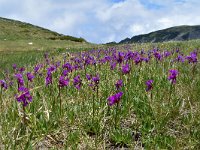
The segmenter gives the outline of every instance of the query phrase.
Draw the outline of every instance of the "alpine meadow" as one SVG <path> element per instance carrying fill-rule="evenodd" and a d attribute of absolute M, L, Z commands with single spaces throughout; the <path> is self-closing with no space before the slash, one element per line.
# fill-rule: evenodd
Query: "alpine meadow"
<path fill-rule="evenodd" d="M 0 18 L 0 149 L 5 150 L 13 149 L 36 150 L 58 149 L 83 150 L 136 150 L 145 149 L 149 150 L 166 149 L 172 150 L 193 149 L 197 150 L 200 149 L 200 37 L 200 26 L 177 26 L 140 35 L 125 39 L 118 42 L 111 42 L 104 44 L 97 44 L 90 42 L 86 39 L 62 34 L 31 24 L 15 20 L 4 18 Z"/>

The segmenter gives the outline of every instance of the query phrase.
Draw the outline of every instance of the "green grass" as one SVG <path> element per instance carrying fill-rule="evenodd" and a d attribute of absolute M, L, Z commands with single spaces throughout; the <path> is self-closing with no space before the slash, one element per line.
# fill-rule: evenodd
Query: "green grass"
<path fill-rule="evenodd" d="M 59 89 L 58 84 L 59 77 L 62 71 L 61 66 L 57 71 L 53 73 L 53 84 L 49 86 L 45 86 L 46 66 L 40 70 L 42 76 L 36 76 L 33 83 L 29 83 L 30 92 L 33 97 L 33 101 L 25 108 L 26 118 L 26 124 L 23 123 L 23 108 L 21 104 L 16 101 L 14 95 L 18 93 L 16 79 L 13 79 L 14 83 L 13 87 L 7 90 L 3 90 L 0 98 L 1 102 L 0 113 L 0 149 L 35 149 L 39 148 L 64 149 L 112 149 L 116 148 L 143 149 L 199 149 L 200 129 L 200 103 L 199 99 L 200 87 L 200 62 L 197 63 L 194 71 L 192 72 L 194 65 L 187 62 L 181 63 L 170 63 L 176 56 L 176 54 L 158 62 L 153 57 L 149 63 L 143 63 L 139 65 L 129 62 L 132 65 L 130 74 L 122 75 L 119 66 L 114 70 L 110 71 L 110 64 L 106 63 L 102 65 L 97 64 L 97 66 L 90 65 L 85 69 L 79 70 L 69 73 L 70 84 L 66 87 Z M 158 45 L 161 51 L 166 50 L 170 50 L 179 48 L 186 56 L 190 52 L 199 47 L 198 42 L 193 42 L 167 43 L 136 45 L 132 45 L 131 49 L 140 51 L 143 47 L 146 51 Z M 44 60 L 41 60 L 43 53 L 27 52 L 19 52 L 14 55 L 10 55 L 2 57 L 4 65 L 14 63 L 15 59 L 19 61 L 19 66 L 27 62 L 28 66 L 26 71 L 33 71 L 33 67 L 36 61 L 44 64 Z M 108 106 L 107 98 L 117 92 L 115 85 L 116 81 L 121 78 L 125 82 L 121 90 L 124 93 L 118 105 Z M 98 86 L 95 90 L 88 86 L 90 82 L 85 79 L 85 72 L 94 76 L 97 72 L 100 76 L 100 80 Z M 169 69 L 177 69 L 179 73 L 176 84 L 172 86 L 167 78 Z M 57 56 L 55 60 L 60 60 L 62 65 L 65 55 L 61 54 L 66 50 L 61 49 L 57 52 L 51 51 L 49 56 Z M 80 74 L 82 81 L 82 88 L 78 91 L 73 85 L 73 78 Z M 145 82 L 150 79 L 154 80 L 152 92 L 145 92 Z M 119 45 L 116 49 L 124 50 L 123 46 Z M 24 74 L 25 84 L 27 87 L 27 80 Z M 60 109 L 60 99 L 62 103 L 62 109 Z M 33 56 L 32 58 L 25 56 Z M 71 58 L 67 57 L 68 61 Z M 12 80 L 12 73 L 10 76 Z"/>
<path fill-rule="evenodd" d="M 41 27 L 27 23 L 19 21 L 0 17 L 0 30 L 1 28 L 0 36 L 0 40 L 15 40 L 24 39 L 22 40 L 29 39 L 27 40 L 36 39 L 46 39 L 59 40 L 71 41 L 78 42 L 87 42 L 82 38 L 75 38 L 77 37 L 63 35 L 58 33 Z"/>
<path fill-rule="evenodd" d="M 82 48 L 95 47 L 95 44 L 92 44 L 86 41 L 85 39 L 81 38 L 77 38 L 72 36 L 59 34 L 53 31 L 30 24 L 14 20 L 3 18 L 0 17 L 0 30 L 1 28 L 0 35 L 0 51 L 20 51 L 41 50 L 46 50 L 58 48 Z M 27 44 L 29 43 L 34 43 L 31 45 Z"/>
<path fill-rule="evenodd" d="M 28 40 L 26 39 L 24 40 L 16 40 L 12 41 L 10 40 L 4 41 L 0 41 L 0 52 L 3 51 L 24 51 L 37 50 L 39 51 L 50 50 L 58 48 L 81 48 L 96 47 L 96 45 L 92 44 L 69 41 L 59 40 L 52 41 L 54 40 L 40 39 L 41 40 L 36 39 L 32 39 Z M 27 44 L 31 42 L 34 43 L 31 45 Z"/>

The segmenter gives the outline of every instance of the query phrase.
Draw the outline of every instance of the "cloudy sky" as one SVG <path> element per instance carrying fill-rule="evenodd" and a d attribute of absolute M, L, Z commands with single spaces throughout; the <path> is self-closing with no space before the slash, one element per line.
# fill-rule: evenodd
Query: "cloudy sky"
<path fill-rule="evenodd" d="M 120 42 L 119 41 L 127 37 L 131 37 L 135 35 L 147 33 L 156 30 L 179 25 L 200 25 L 200 1 L 198 0 L 0 0 L 0 16 L 3 17 L 19 20 L 50 29 L 54 31 L 68 35 L 85 38 L 87 41 L 95 43 L 104 43 L 114 41 Z"/>

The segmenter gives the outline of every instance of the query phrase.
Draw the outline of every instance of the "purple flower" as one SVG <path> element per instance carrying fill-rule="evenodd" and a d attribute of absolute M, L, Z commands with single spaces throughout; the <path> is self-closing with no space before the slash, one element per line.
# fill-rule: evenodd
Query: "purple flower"
<path fill-rule="evenodd" d="M 8 87 L 5 81 L 4 80 L 0 80 L 0 86 L 5 89 L 9 88 Z"/>
<path fill-rule="evenodd" d="M 176 59 L 178 62 L 184 62 L 185 60 L 183 56 L 182 55 L 178 55 Z"/>
<path fill-rule="evenodd" d="M 99 79 L 100 81 L 99 75 L 95 75 L 97 76 L 92 77 L 92 80 L 96 86 L 97 85 L 99 84 Z"/>
<path fill-rule="evenodd" d="M 34 75 L 29 72 L 28 71 L 27 76 L 28 81 L 32 82 L 34 78 Z"/>
<path fill-rule="evenodd" d="M 22 67 L 20 69 L 19 67 L 19 72 L 22 73 L 26 70 L 24 69 L 26 68 Z"/>
<path fill-rule="evenodd" d="M 78 70 L 80 68 L 78 64 L 75 64 L 73 67 L 74 70 Z"/>
<path fill-rule="evenodd" d="M 15 76 L 17 79 L 18 84 L 18 88 L 22 86 L 24 86 L 24 82 L 22 74 L 15 74 Z"/>
<path fill-rule="evenodd" d="M 125 55 L 123 52 L 118 52 L 118 57 L 117 55 L 116 59 L 118 63 L 122 63 Z"/>
<path fill-rule="evenodd" d="M 168 51 L 165 51 L 164 53 L 164 57 L 167 57 L 171 55 L 172 54 Z"/>
<path fill-rule="evenodd" d="M 62 62 L 59 61 L 57 62 L 56 63 L 56 68 L 60 67 L 60 63 Z"/>
<path fill-rule="evenodd" d="M 74 76 L 73 82 L 74 86 L 79 90 L 80 90 L 82 84 L 82 80 L 80 79 L 80 75 L 79 75 L 75 77 Z"/>
<path fill-rule="evenodd" d="M 50 84 L 52 84 L 52 72 L 53 72 L 57 69 L 56 66 L 52 65 L 48 68 L 47 69 L 47 75 L 45 79 L 46 86 Z"/>
<path fill-rule="evenodd" d="M 162 59 L 162 55 L 160 53 L 156 51 L 155 53 L 154 51 L 154 56 L 156 59 L 157 60 L 161 60 Z"/>
<path fill-rule="evenodd" d="M 63 76 L 67 76 L 69 71 L 67 70 L 63 70 L 62 74 Z"/>
<path fill-rule="evenodd" d="M 152 87 L 153 81 L 154 80 L 150 80 L 146 81 L 146 86 L 147 86 L 146 90 L 147 92 L 151 90 L 152 90 L 153 86 Z"/>
<path fill-rule="evenodd" d="M 21 87 L 20 90 L 22 93 L 22 94 L 18 96 L 17 94 L 16 97 L 17 101 L 23 103 L 23 106 L 27 106 L 31 101 L 32 103 L 32 96 L 30 94 L 29 90 L 27 88 Z"/>
<path fill-rule="evenodd" d="M 133 59 L 135 55 L 134 54 L 132 51 L 128 50 L 128 52 L 127 52 L 125 57 L 127 61 L 128 60 Z"/>
<path fill-rule="evenodd" d="M 189 62 L 190 63 L 197 63 L 197 53 L 195 52 L 191 52 L 189 56 L 186 56 L 186 58 Z"/>
<path fill-rule="evenodd" d="M 97 75 L 92 77 L 92 75 L 86 74 L 86 77 L 88 81 L 92 81 L 89 83 L 89 86 L 93 88 L 94 92 L 96 89 L 97 87 L 98 89 L 99 79 L 100 81 L 99 74 L 97 74 Z"/>
<path fill-rule="evenodd" d="M 68 62 L 63 65 L 63 69 L 66 68 L 70 73 L 73 69 L 72 65 Z"/>
<path fill-rule="evenodd" d="M 104 58 L 107 62 L 111 60 L 111 56 L 105 56 Z"/>
<path fill-rule="evenodd" d="M 15 64 L 12 65 L 12 66 L 15 71 L 17 69 L 17 65 Z"/>
<path fill-rule="evenodd" d="M 117 63 L 115 62 L 110 62 L 110 69 L 113 70 L 116 68 Z"/>
<path fill-rule="evenodd" d="M 130 70 L 129 64 L 125 64 L 127 65 L 123 65 L 122 68 L 122 72 L 123 74 L 127 74 L 131 71 Z"/>
<path fill-rule="evenodd" d="M 52 65 L 48 68 L 47 69 L 48 72 L 52 72 L 56 71 L 57 67 L 56 69 L 56 66 Z"/>
<path fill-rule="evenodd" d="M 171 69 L 170 71 L 169 69 L 169 73 L 170 73 L 168 77 L 168 81 L 169 79 L 173 85 L 174 84 L 176 83 L 176 79 L 178 74 L 178 71 L 176 70 Z"/>
<path fill-rule="evenodd" d="M 59 81 L 59 85 L 60 87 L 64 87 L 68 85 L 69 83 L 69 79 L 67 77 L 65 80 L 65 76 L 60 76 Z"/>
<path fill-rule="evenodd" d="M 141 55 L 145 54 L 145 52 L 143 48 L 140 53 Z"/>
<path fill-rule="evenodd" d="M 42 68 L 43 65 L 41 64 L 39 64 L 35 66 L 34 69 L 34 74 L 37 74 L 40 68 Z"/>
<path fill-rule="evenodd" d="M 53 72 L 49 71 L 48 70 L 47 75 L 45 79 L 46 86 L 49 86 L 47 85 L 52 84 L 52 73 Z"/>
<path fill-rule="evenodd" d="M 111 106 L 114 105 L 114 104 L 119 102 L 123 94 L 123 92 L 120 92 L 116 93 L 116 94 L 109 97 L 108 98 L 109 103 L 107 103 Z"/>
<path fill-rule="evenodd" d="M 143 62 L 144 60 L 147 64 L 149 62 L 150 58 L 148 56 L 147 58 L 145 57 L 141 59 L 143 59 Z"/>
<path fill-rule="evenodd" d="M 142 62 L 142 59 L 140 55 L 138 55 L 138 56 L 134 58 L 134 61 L 136 65 L 137 65 Z"/>
<path fill-rule="evenodd" d="M 86 74 L 86 78 L 87 80 L 91 80 L 92 76 L 88 74 Z"/>
<path fill-rule="evenodd" d="M 119 79 L 121 80 L 118 80 L 115 84 L 115 85 L 118 91 L 123 85 L 123 80 Z"/>

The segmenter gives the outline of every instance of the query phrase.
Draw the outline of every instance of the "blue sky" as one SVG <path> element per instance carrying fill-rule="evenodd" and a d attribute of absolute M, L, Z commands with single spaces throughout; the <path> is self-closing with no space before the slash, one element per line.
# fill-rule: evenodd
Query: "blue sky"
<path fill-rule="evenodd" d="M 200 0 L 97 0 L 27 0 L 0 0 L 0 16 L 3 17 L 19 20 L 50 29 L 51 30 L 68 35 L 85 38 L 87 41 L 95 43 L 104 43 L 114 41 L 120 42 L 119 41 L 127 37 L 131 37 L 135 35 L 142 34 L 157 30 L 179 25 L 200 25 L 200 8 L 199 10 Z"/>

